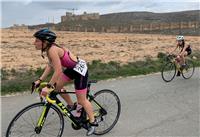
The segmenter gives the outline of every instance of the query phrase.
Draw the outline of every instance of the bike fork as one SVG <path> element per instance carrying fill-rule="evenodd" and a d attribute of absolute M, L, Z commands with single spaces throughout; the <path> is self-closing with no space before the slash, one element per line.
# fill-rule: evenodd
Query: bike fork
<path fill-rule="evenodd" d="M 44 106 L 42 113 L 39 118 L 38 123 L 37 121 L 37 126 L 35 128 L 35 132 L 38 134 L 40 134 L 41 131 L 45 121 L 47 115 L 50 108 L 50 104 L 48 104 Z"/>

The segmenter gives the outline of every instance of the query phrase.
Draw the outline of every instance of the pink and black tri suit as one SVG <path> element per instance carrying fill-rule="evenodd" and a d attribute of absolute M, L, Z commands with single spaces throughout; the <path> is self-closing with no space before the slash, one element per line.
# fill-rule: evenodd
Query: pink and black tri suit
<path fill-rule="evenodd" d="M 191 46 L 189 44 L 188 46 L 185 50 L 187 53 L 187 55 L 190 55 L 192 52 Z M 184 47 L 184 45 L 179 47 L 182 49 L 181 50 L 180 53 L 183 51 Z"/>
<path fill-rule="evenodd" d="M 72 69 L 76 66 L 77 62 L 73 61 L 70 57 L 70 52 L 64 50 L 64 54 L 62 58 L 60 58 L 61 62 L 61 65 L 65 68 L 66 68 L 63 72 L 62 76 L 63 80 L 67 82 L 67 81 L 74 80 L 74 82 L 76 93 L 84 93 L 84 95 L 87 91 L 87 87 L 88 75 L 88 71 L 85 76 L 83 76 L 77 72 Z"/>

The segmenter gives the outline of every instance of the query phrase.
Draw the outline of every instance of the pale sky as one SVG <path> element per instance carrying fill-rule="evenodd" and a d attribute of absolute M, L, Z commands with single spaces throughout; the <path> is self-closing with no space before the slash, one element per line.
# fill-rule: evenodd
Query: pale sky
<path fill-rule="evenodd" d="M 118 12 L 143 11 L 155 12 L 159 13 L 168 12 L 180 11 L 189 10 L 200 10 L 200 5 L 199 0 L 142 0 L 42 0 L 44 1 L 38 0 L 1 0 L 1 27 L 8 27 L 14 24 L 23 24 L 30 25 L 43 24 L 47 22 L 52 22 L 54 18 L 54 23 L 60 22 L 62 14 L 64 16 L 66 11 L 70 12 L 72 8 L 75 8 L 75 14 L 81 14 L 85 11 L 89 13 L 93 12 L 97 12 L 101 14 L 114 13 Z"/>

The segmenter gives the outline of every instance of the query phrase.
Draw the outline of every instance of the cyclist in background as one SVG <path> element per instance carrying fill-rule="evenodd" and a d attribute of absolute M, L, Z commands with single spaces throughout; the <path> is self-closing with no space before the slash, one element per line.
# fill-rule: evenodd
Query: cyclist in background
<path fill-rule="evenodd" d="M 180 65 L 181 66 L 181 70 L 185 68 L 186 64 L 185 63 L 185 57 L 191 54 L 192 52 L 191 46 L 190 45 L 186 45 L 185 42 L 184 36 L 180 36 L 182 35 L 176 37 L 177 44 L 176 47 L 170 54 L 174 54 L 174 52 L 178 49 L 180 50 L 176 58 L 177 61 Z M 180 71 L 178 71 L 177 76 L 180 76 Z"/>
<path fill-rule="evenodd" d="M 36 49 L 41 51 L 42 56 L 44 59 L 43 52 L 45 52 L 48 58 L 49 62 L 40 78 L 34 82 L 36 86 L 37 85 L 42 81 L 46 81 L 45 80 L 52 70 L 54 71 L 53 75 L 50 80 L 46 87 L 42 89 L 41 96 L 46 96 L 49 92 L 50 88 L 54 88 L 57 91 L 61 91 L 61 90 L 65 84 L 69 82 L 70 80 L 74 80 L 75 89 L 77 100 L 78 103 L 83 106 L 87 113 L 89 118 L 89 128 L 87 132 L 88 136 L 94 133 L 95 129 L 98 125 L 94 117 L 92 105 L 89 101 L 86 96 L 87 94 L 87 90 L 88 74 L 87 65 L 85 61 L 80 59 L 81 58 L 76 57 L 67 49 L 63 47 L 58 46 L 55 42 L 56 38 L 57 37 L 55 33 L 47 29 L 41 29 L 34 34 L 35 40 L 34 44 Z M 73 105 L 71 98 L 68 94 L 63 94 L 61 95 L 70 107 Z M 61 70 L 64 68 L 64 71 Z"/>

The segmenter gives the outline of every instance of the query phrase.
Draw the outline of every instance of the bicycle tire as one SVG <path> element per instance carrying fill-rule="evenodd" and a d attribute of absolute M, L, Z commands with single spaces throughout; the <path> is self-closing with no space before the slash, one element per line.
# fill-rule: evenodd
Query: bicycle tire
<path fill-rule="evenodd" d="M 169 82 L 173 80 L 176 74 L 176 67 L 174 63 L 173 62 L 169 62 L 167 63 L 162 67 L 161 74 L 162 78 L 165 82 Z M 171 73 L 170 72 L 171 70 L 172 76 L 168 79 L 167 79 L 164 73 L 167 72 Z M 168 67 L 170 68 L 167 68 Z"/>
<path fill-rule="evenodd" d="M 182 74 L 182 75 L 184 79 L 188 79 L 192 77 L 194 73 L 195 69 L 194 62 L 193 64 L 192 60 L 186 60 L 186 67 L 183 69 Z M 189 73 L 185 73 L 191 71 L 190 75 Z M 188 75 L 187 76 L 187 74 L 188 74 Z"/>
<path fill-rule="evenodd" d="M 121 110 L 121 105 L 120 100 L 116 93 L 114 91 L 106 89 L 102 90 L 101 90 L 95 93 L 94 96 L 95 97 L 94 100 L 98 102 L 107 112 L 108 113 L 104 116 L 102 117 L 106 120 L 104 120 L 98 123 L 99 125 L 100 126 L 96 127 L 94 134 L 97 135 L 102 135 L 108 133 L 116 124 L 120 116 Z M 104 124 L 102 123 L 104 123 L 109 121 L 109 117 L 108 117 L 109 115 L 113 116 L 114 115 L 113 112 L 110 111 L 113 109 L 110 109 L 111 107 L 114 108 L 112 103 L 111 100 L 112 98 L 116 101 L 114 105 L 117 107 L 115 111 L 116 111 L 116 113 L 114 112 L 116 115 L 112 122 L 107 128 L 103 129 L 100 129 L 103 127 L 101 126 L 106 127 L 102 125 Z M 104 98 L 102 97 L 106 97 L 103 100 L 103 101 L 99 99 Z M 95 109 L 94 107 L 93 109 Z M 109 100 L 106 100 L 107 99 Z M 105 104 L 106 103 L 108 104 Z"/>
<path fill-rule="evenodd" d="M 16 114 L 16 115 L 12 120 L 9 125 L 6 132 L 6 137 L 15 137 L 16 135 L 12 133 L 13 131 L 12 131 L 15 126 L 19 129 L 14 131 L 17 132 L 21 133 L 20 137 L 27 137 L 27 134 L 31 134 L 32 135 L 37 134 L 35 131 L 35 127 L 39 118 L 41 114 L 41 113 L 36 112 L 34 113 L 30 113 L 31 110 L 35 109 L 39 111 L 41 109 L 39 108 L 40 106 L 42 111 L 43 110 L 45 103 L 43 102 L 38 102 L 40 103 L 35 103 L 30 105 L 26 107 Z M 58 108 L 56 106 L 52 105 L 51 105 L 48 113 L 46 118 L 42 129 L 41 132 L 40 137 L 43 133 L 44 135 L 49 137 L 51 136 L 49 132 L 49 134 L 44 132 L 44 130 L 49 128 L 47 124 L 52 125 L 50 119 L 55 113 L 56 113 L 59 118 L 60 123 L 59 124 L 58 135 L 51 135 L 54 136 L 61 137 L 63 133 L 64 127 L 64 119 L 62 114 Z M 26 129 L 30 126 L 32 126 L 28 129 L 31 130 L 26 132 L 28 132 L 29 133 L 25 134 L 26 131 L 22 131 L 24 130 L 25 127 Z M 21 118 L 24 119 L 25 124 L 24 125 L 20 123 Z M 35 113 L 37 115 L 35 119 L 32 117 Z M 17 124 L 21 124 L 21 127 L 17 125 L 16 124 L 19 120 L 19 123 Z M 30 118 L 31 122 L 27 122 Z M 55 129 L 54 128 L 53 132 L 56 133 Z M 29 113 L 29 116 L 27 117 L 24 116 L 28 115 Z M 32 123 L 34 125 L 29 125 Z M 55 124 L 54 121 L 53 124 Z M 50 129 L 51 131 L 53 130 L 51 129 Z M 23 129 L 21 128 L 24 127 Z M 54 118 L 53 120 L 55 120 Z"/>

